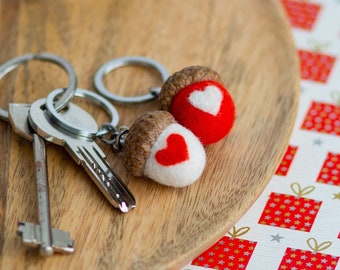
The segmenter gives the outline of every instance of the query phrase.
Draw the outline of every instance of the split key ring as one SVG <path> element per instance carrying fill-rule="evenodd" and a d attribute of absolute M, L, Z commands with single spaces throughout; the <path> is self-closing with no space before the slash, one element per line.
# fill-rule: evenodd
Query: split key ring
<path fill-rule="evenodd" d="M 73 97 L 75 93 L 77 86 L 77 77 L 75 72 L 71 64 L 67 61 L 59 56 L 53 54 L 47 53 L 41 53 L 37 54 L 26 54 L 12 59 L 3 64 L 0 68 L 0 80 L 8 73 L 14 69 L 21 64 L 23 64 L 33 60 L 45 61 L 55 63 L 66 71 L 68 75 L 69 84 L 58 101 L 54 104 L 55 110 L 59 111 L 66 107 Z M 7 121 L 9 120 L 8 116 L 8 112 L 0 108 L 0 119 Z"/>
<path fill-rule="evenodd" d="M 45 105 L 48 116 L 60 127 L 69 132 L 75 135 L 84 137 L 91 138 L 98 135 L 99 129 L 86 128 L 82 126 L 78 126 L 73 123 L 67 122 L 57 110 L 54 105 L 59 95 L 63 93 L 62 89 L 54 90 L 47 96 Z M 101 107 L 110 117 L 110 121 L 107 125 L 114 127 L 116 127 L 119 121 L 119 115 L 117 111 L 113 105 L 109 101 L 97 94 L 93 92 L 83 89 L 78 88 L 75 93 L 75 97 L 85 98 L 88 100 L 90 100 Z M 104 133 L 100 135 L 105 135 Z"/>
<path fill-rule="evenodd" d="M 158 62 L 152 59 L 144 57 L 138 56 L 129 56 L 113 59 L 107 62 L 98 69 L 94 77 L 94 84 L 98 92 L 105 97 L 110 100 L 119 103 L 141 103 L 147 101 L 152 100 L 157 98 L 160 92 L 160 87 L 151 87 L 149 93 L 142 95 L 131 97 L 127 97 L 114 94 L 109 91 L 105 86 L 103 82 L 103 79 L 105 75 L 115 70 L 115 69 L 130 65 L 134 65 L 148 67 L 153 69 L 158 72 L 161 77 L 163 82 L 165 82 L 169 76 L 169 75 L 165 67 Z"/>

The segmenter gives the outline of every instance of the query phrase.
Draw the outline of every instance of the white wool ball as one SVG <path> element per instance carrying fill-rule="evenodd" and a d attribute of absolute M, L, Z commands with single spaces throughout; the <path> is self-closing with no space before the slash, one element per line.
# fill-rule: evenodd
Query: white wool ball
<path fill-rule="evenodd" d="M 164 185 L 176 187 L 184 187 L 193 183 L 200 177 L 204 169 L 206 162 L 206 156 L 204 148 L 198 138 L 189 130 L 179 124 L 175 123 L 168 126 L 160 135 L 152 147 L 151 152 L 145 164 L 144 175 L 157 182 Z"/>

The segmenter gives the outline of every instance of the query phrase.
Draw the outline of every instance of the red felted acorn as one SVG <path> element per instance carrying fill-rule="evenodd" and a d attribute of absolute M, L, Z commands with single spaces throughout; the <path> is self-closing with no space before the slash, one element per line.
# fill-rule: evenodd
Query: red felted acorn
<path fill-rule="evenodd" d="M 206 161 L 205 151 L 202 145 L 196 136 L 189 130 L 177 123 L 174 118 L 169 112 L 163 111 L 153 111 L 145 114 L 138 118 L 133 124 L 125 137 L 122 151 L 124 164 L 128 172 L 137 177 L 146 177 L 165 185 L 176 187 L 184 187 L 196 181 L 201 175 L 204 169 Z"/>
<path fill-rule="evenodd" d="M 178 71 L 168 78 L 162 87 L 159 97 L 161 109 L 169 111 L 175 118 L 177 122 L 190 130 L 199 138 L 203 145 L 212 144 L 224 138 L 229 132 L 233 125 L 235 117 L 235 107 L 231 96 L 221 82 L 220 77 L 216 72 L 207 67 L 197 66 L 191 66 Z"/>

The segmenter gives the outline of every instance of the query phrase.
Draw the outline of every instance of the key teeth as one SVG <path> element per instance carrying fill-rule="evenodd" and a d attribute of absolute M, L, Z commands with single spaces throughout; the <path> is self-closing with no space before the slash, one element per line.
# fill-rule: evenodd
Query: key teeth
<path fill-rule="evenodd" d="M 24 233 L 23 230 L 24 225 L 25 227 L 25 223 L 24 223 L 20 221 L 18 223 L 18 228 L 16 232 L 18 234 L 16 235 L 22 238 Z"/>
<path fill-rule="evenodd" d="M 52 233 L 53 245 L 52 243 L 53 253 L 46 253 L 41 254 L 42 256 L 51 255 L 55 252 L 66 254 L 73 253 L 74 251 L 74 240 L 71 239 L 69 232 L 64 231 L 57 229 L 52 228 Z M 17 235 L 21 237 L 22 242 L 27 245 L 33 247 L 37 247 L 41 245 L 39 232 L 40 225 L 32 223 L 25 222 L 19 221 L 18 224 Z"/>
<path fill-rule="evenodd" d="M 106 160 L 96 145 L 92 145 L 92 148 L 87 148 L 83 146 L 78 146 L 77 152 L 83 161 L 82 164 L 85 169 L 90 175 L 92 179 L 96 184 L 105 196 L 113 206 L 118 208 L 121 212 L 125 213 L 132 209 L 136 207 L 136 203 L 134 197 L 130 191 L 120 178 L 113 170 Z"/>
<path fill-rule="evenodd" d="M 20 221 L 19 220 L 18 225 L 17 234 L 21 239 L 23 243 L 29 246 L 36 247 L 40 245 L 40 240 L 36 238 L 35 226 L 36 225 L 32 223 L 28 223 Z"/>

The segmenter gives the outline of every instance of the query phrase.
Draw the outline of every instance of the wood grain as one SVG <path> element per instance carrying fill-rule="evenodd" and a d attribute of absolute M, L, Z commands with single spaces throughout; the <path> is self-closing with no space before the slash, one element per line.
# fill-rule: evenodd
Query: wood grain
<path fill-rule="evenodd" d="M 0 1 L 0 63 L 25 53 L 46 51 L 67 58 L 74 66 L 78 75 L 79 87 L 93 90 L 93 75 L 99 66 L 112 58 L 130 55 L 139 55 L 153 58 L 166 66 L 171 73 L 190 65 L 206 65 L 218 71 L 234 98 L 237 110 L 237 119 L 231 134 L 224 140 L 207 148 L 208 164 L 203 176 L 198 182 L 184 189 L 174 189 L 162 186 L 145 179 L 135 179 L 127 175 L 122 165 L 120 157 L 113 154 L 108 146 L 102 145 L 108 160 L 134 193 L 137 201 L 137 208 L 127 214 L 121 214 L 110 206 L 85 173 L 60 147 L 48 144 L 48 162 L 53 227 L 69 231 L 75 240 L 75 253 L 71 255 L 57 255 L 43 260 L 36 250 L 23 246 L 16 234 L 17 221 L 37 222 L 37 207 L 31 144 L 15 134 L 8 123 L 0 122 L 0 150 L 2 154 L 0 165 L 0 269 L 175 269 L 184 265 L 211 245 L 239 219 L 256 199 L 271 177 L 285 149 L 293 126 L 298 100 L 298 65 L 293 40 L 277 0 L 183 1 L 136 1 L 110 0 L 84 1 L 69 0 L 23 1 Z M 31 102 L 46 95 L 52 89 L 67 86 L 67 76 L 55 65 L 32 62 L 18 68 L 1 80 L 1 107 L 6 109 L 9 102 Z M 140 94 L 153 85 L 160 85 L 160 79 L 148 70 L 130 67 L 122 69 L 106 76 L 106 82 L 112 92 L 128 95 Z M 121 116 L 121 124 L 129 125 L 142 113 L 158 107 L 155 101 L 141 105 L 117 107 Z M 105 114 L 93 105 L 84 104 L 100 123 L 106 120 Z"/>

